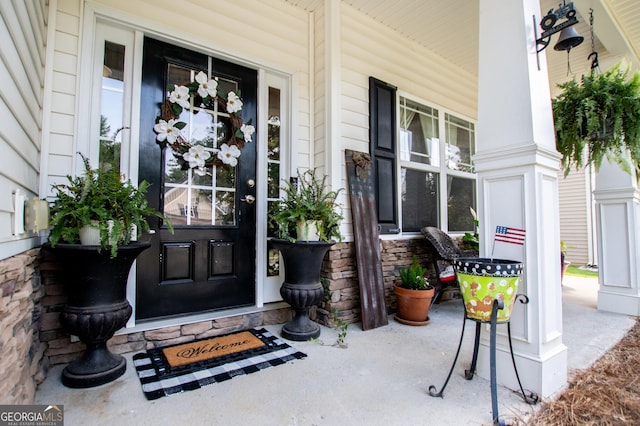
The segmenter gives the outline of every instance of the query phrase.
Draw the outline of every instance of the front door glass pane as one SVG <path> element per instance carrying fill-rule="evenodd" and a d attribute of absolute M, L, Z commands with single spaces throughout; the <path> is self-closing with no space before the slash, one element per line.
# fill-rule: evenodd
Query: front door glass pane
<path fill-rule="evenodd" d="M 164 211 L 175 226 L 236 226 L 236 168 L 225 166 L 207 168 L 206 175 L 199 175 L 191 169 L 183 170 L 170 149 L 165 149 L 164 183 Z M 225 111 L 219 111 L 217 103 L 206 108 L 193 105 L 193 98 L 190 107 L 182 110 L 179 119 L 187 124 L 181 131 L 182 136 L 192 144 L 202 146 L 214 156 L 217 148 L 229 138 L 230 125 L 228 115 Z M 200 70 L 186 68 L 178 65 L 168 64 L 168 86 L 167 97 L 175 85 L 188 85 Z M 237 84 L 232 81 L 220 78 L 218 90 L 227 93 L 232 90 L 237 92 Z"/>
<path fill-rule="evenodd" d="M 280 198 L 281 174 L 281 109 L 280 104 L 281 90 L 271 87 L 269 89 L 268 111 L 269 115 L 267 123 L 268 127 L 267 174 L 267 195 L 268 209 Z M 279 276 L 279 253 L 269 241 L 268 245 L 267 266 L 267 276 Z M 277 231 L 269 227 L 267 233 L 269 237 L 275 237 Z"/>

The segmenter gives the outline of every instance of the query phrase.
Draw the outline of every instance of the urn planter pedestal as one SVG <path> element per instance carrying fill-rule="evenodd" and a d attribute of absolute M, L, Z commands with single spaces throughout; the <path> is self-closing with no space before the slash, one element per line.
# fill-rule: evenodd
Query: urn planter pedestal
<path fill-rule="evenodd" d="M 321 241 L 304 241 L 292 242 L 285 240 L 272 240 L 273 246 L 281 252 L 284 264 L 285 279 L 280 289 L 280 293 L 285 302 L 291 305 L 295 313 L 294 318 L 283 326 L 281 333 L 283 338 L 295 341 L 306 341 L 320 336 L 320 326 L 309 319 L 309 309 L 320 301 L 325 293 L 320 281 L 320 275 L 322 262 L 326 253 L 334 243 Z"/>
<path fill-rule="evenodd" d="M 65 287 L 68 300 L 60 315 L 60 322 L 69 333 L 78 336 L 82 342 L 86 344 L 86 349 L 81 358 L 64 367 L 61 378 L 63 385 L 74 388 L 86 388 L 101 385 L 112 381 L 121 376 L 126 370 L 126 360 L 122 356 L 110 352 L 106 345 L 107 341 L 121 328 L 125 325 L 132 313 L 132 308 L 126 297 L 126 286 L 130 269 L 137 256 L 150 246 L 149 242 L 138 242 L 117 248 L 117 256 L 112 259 L 109 250 L 98 251 L 99 247 L 73 244 L 59 244 L 54 248 L 48 247 L 55 255 L 61 267 L 58 273 L 58 278 Z"/>

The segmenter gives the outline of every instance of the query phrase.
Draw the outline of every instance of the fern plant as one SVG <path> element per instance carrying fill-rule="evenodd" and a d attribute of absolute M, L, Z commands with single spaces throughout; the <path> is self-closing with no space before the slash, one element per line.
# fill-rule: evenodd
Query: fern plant
<path fill-rule="evenodd" d="M 604 158 L 619 164 L 628 172 L 640 170 L 640 73 L 636 72 L 629 78 L 628 69 L 623 71 L 618 64 L 605 72 L 583 75 L 580 81 L 573 80 L 559 85 L 563 91 L 552 103 L 556 134 L 556 148 L 563 155 L 562 164 L 566 176 L 573 167 L 580 168 L 591 164 L 598 170 Z"/>
<path fill-rule="evenodd" d="M 316 175 L 316 170 L 312 169 L 302 173 L 298 172 L 297 185 L 288 181 L 283 188 L 283 197 L 271 206 L 268 217 L 269 225 L 276 230 L 277 235 L 281 238 L 291 241 L 296 241 L 296 227 L 299 222 L 314 221 L 318 222 L 318 232 L 320 240 L 329 242 L 334 238 L 338 240 L 343 239 L 339 230 L 340 223 L 343 218 L 341 207 L 337 200 L 338 195 L 343 189 L 329 190 L 326 181 L 326 175 L 321 178 Z"/>
<path fill-rule="evenodd" d="M 117 170 L 91 169 L 87 158 L 81 154 L 85 169 L 83 176 L 67 176 L 68 183 L 53 185 L 53 191 L 56 198 L 51 204 L 50 234 L 49 239 L 52 247 L 61 242 L 75 244 L 80 242 L 80 228 L 96 223 L 100 230 L 100 249 L 109 249 L 112 257 L 116 256 L 118 246 L 128 244 L 132 238 L 131 230 L 135 229 L 137 238 L 150 229 L 146 217 L 154 216 L 162 219 L 172 233 L 174 231 L 171 223 L 163 214 L 148 206 L 146 195 L 149 183 L 143 180 L 136 189 L 130 180 L 123 180 Z"/>

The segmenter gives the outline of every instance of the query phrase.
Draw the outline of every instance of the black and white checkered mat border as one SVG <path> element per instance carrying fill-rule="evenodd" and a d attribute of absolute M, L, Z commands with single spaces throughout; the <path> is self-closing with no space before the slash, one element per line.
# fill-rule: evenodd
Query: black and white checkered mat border
<path fill-rule="evenodd" d="M 177 369 L 173 371 L 167 371 L 165 363 L 161 362 L 158 355 L 160 348 L 133 355 L 133 362 L 142 386 L 142 390 L 148 400 L 154 400 L 172 394 L 200 388 L 207 385 L 231 379 L 236 376 L 253 373 L 273 366 L 277 366 L 296 359 L 303 359 L 307 355 L 297 350 L 265 329 L 248 330 L 265 342 L 267 350 L 260 348 L 222 357 L 209 363 L 200 363 L 191 369 Z"/>

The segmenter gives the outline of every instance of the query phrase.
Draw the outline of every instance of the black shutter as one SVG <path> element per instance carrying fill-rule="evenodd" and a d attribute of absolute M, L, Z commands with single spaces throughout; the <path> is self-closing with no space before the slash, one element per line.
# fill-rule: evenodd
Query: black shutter
<path fill-rule="evenodd" d="M 370 152 L 373 162 L 373 175 L 380 234 L 392 234 L 400 232 L 398 221 L 397 200 L 396 169 L 396 87 L 371 77 L 369 77 L 370 141 Z"/>

